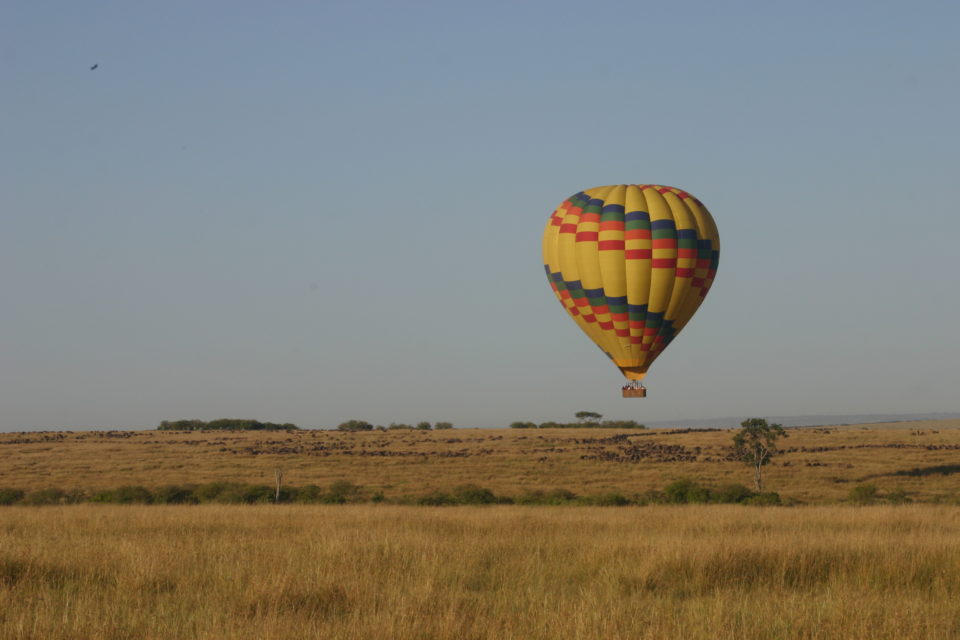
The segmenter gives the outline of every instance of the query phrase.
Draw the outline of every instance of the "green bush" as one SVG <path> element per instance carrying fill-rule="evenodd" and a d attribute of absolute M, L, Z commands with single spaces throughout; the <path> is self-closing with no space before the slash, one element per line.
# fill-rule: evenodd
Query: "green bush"
<path fill-rule="evenodd" d="M 256 485 L 236 484 L 221 492 L 218 497 L 218 502 L 251 504 L 275 502 L 275 488 L 265 485 Z"/>
<path fill-rule="evenodd" d="M 667 504 L 669 501 L 664 491 L 658 490 L 649 490 L 641 494 L 635 495 L 635 502 L 640 505 L 657 504 Z"/>
<path fill-rule="evenodd" d="M 141 486 L 123 486 L 118 488 L 114 492 L 115 502 L 122 504 L 135 504 L 133 503 L 150 504 L 153 500 L 153 495 L 149 490 Z"/>
<path fill-rule="evenodd" d="M 456 504 L 455 499 L 449 494 L 438 491 L 434 491 L 430 493 L 417 498 L 416 504 L 424 506 L 444 506 Z"/>
<path fill-rule="evenodd" d="M 563 489 L 553 489 L 548 491 L 539 490 L 529 491 L 523 494 L 515 500 L 516 503 L 530 505 L 560 505 L 569 504 L 577 500 L 577 495 L 569 490 Z"/>
<path fill-rule="evenodd" d="M 493 504 L 502 501 L 495 496 L 491 490 L 471 484 L 467 484 L 456 487 L 452 492 L 452 496 L 456 503 L 461 504 Z"/>
<path fill-rule="evenodd" d="M 315 484 L 311 484 L 299 488 L 294 499 L 295 502 L 302 503 L 319 503 L 323 502 L 323 498 L 324 492 L 322 488 Z"/>
<path fill-rule="evenodd" d="M 22 501 L 25 496 L 25 492 L 19 489 L 5 488 L 0 488 L 0 505 L 11 505 L 16 503 Z"/>
<path fill-rule="evenodd" d="M 214 482 L 197 486 L 191 494 L 199 503 L 248 504 L 274 502 L 275 496 L 275 488 L 265 485 L 253 485 L 241 483 L 223 482 Z"/>
<path fill-rule="evenodd" d="M 584 503 L 586 504 L 598 506 L 627 506 L 632 502 L 626 497 L 618 493 L 608 493 L 595 496 L 592 496 L 584 499 Z"/>
<path fill-rule="evenodd" d="M 911 502 L 913 501 L 903 489 L 895 489 L 884 496 L 884 499 L 891 504 L 903 504 Z"/>
<path fill-rule="evenodd" d="M 96 503 L 114 503 L 115 501 L 114 494 L 113 490 L 103 490 L 95 493 L 90 497 L 90 501 Z"/>
<path fill-rule="evenodd" d="M 742 503 L 756 495 L 752 490 L 741 484 L 726 484 L 710 492 L 712 501 L 718 503 Z"/>
<path fill-rule="evenodd" d="M 514 502 L 509 498 L 496 496 L 491 490 L 471 484 L 457 486 L 450 492 L 435 490 L 416 499 L 416 504 L 430 506 L 471 505 L 480 505 L 510 503 Z"/>
<path fill-rule="evenodd" d="M 665 487 L 664 492 L 667 502 L 677 504 L 707 503 L 710 499 L 710 491 L 692 480 L 683 478 L 677 480 Z"/>
<path fill-rule="evenodd" d="M 283 503 L 295 502 L 299 493 L 299 488 L 291 486 L 281 486 L 278 497 L 274 489 L 272 489 L 273 492 L 271 500 L 276 502 Z"/>
<path fill-rule="evenodd" d="M 149 490 L 141 486 L 123 486 L 115 489 L 99 491 L 90 498 L 91 502 L 104 503 L 127 504 L 149 504 L 153 502 L 153 495 Z"/>
<path fill-rule="evenodd" d="M 341 504 L 349 502 L 359 502 L 362 496 L 362 488 L 354 483 L 344 480 L 333 482 L 327 493 L 323 494 L 322 503 Z"/>
<path fill-rule="evenodd" d="M 29 505 L 40 505 L 63 504 L 69 502 L 69 498 L 63 490 L 55 488 L 51 488 L 32 491 L 22 498 L 22 503 Z"/>
<path fill-rule="evenodd" d="M 195 504 L 199 501 L 194 492 L 197 487 L 191 486 L 165 485 L 158 488 L 153 492 L 154 499 L 154 503 L 159 504 Z"/>
<path fill-rule="evenodd" d="M 217 502 L 219 496 L 230 487 L 230 483 L 224 482 L 213 482 L 199 485 L 193 489 L 193 496 L 197 502 L 202 503 Z"/>
<path fill-rule="evenodd" d="M 434 429 L 439 430 L 452 429 L 454 425 L 450 422 L 438 422 L 434 424 Z"/>
<path fill-rule="evenodd" d="M 537 426 L 534 422 L 515 421 L 508 426 L 513 429 L 526 429 L 537 428 Z"/>
<path fill-rule="evenodd" d="M 863 505 L 874 504 L 878 499 L 878 490 L 876 486 L 872 484 L 861 484 L 851 488 L 847 499 L 854 504 Z"/>
<path fill-rule="evenodd" d="M 779 494 L 775 492 L 766 492 L 757 494 L 745 500 L 743 504 L 758 506 L 777 506 L 783 504 Z"/>
<path fill-rule="evenodd" d="M 432 428 L 430 423 L 425 421 L 422 421 L 417 424 L 416 428 L 419 430 L 431 430 L 431 427 Z"/>

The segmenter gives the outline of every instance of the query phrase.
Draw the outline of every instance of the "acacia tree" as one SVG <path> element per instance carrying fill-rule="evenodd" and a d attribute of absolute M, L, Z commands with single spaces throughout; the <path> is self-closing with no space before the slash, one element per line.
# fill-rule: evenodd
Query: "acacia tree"
<path fill-rule="evenodd" d="M 733 440 L 735 455 L 745 463 L 755 467 L 755 484 L 757 492 L 762 492 L 763 488 L 762 475 L 762 467 L 769 463 L 771 459 L 777 452 L 776 442 L 780 437 L 789 437 L 780 424 L 768 424 L 766 419 L 752 418 L 741 422 L 741 430 L 734 435 Z"/>
<path fill-rule="evenodd" d="M 580 411 L 575 414 L 576 419 L 582 423 L 594 424 L 599 423 L 600 419 L 603 418 L 601 414 L 589 411 Z"/>

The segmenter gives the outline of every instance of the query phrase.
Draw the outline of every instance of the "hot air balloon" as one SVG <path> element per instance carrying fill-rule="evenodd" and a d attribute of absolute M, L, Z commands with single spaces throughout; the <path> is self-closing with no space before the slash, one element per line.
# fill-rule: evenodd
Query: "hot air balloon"
<path fill-rule="evenodd" d="M 566 199 L 550 216 L 543 236 L 543 254 L 546 273 L 552 289 L 572 319 L 617 366 L 629 382 L 623 387 L 623 397 L 646 397 L 646 388 L 641 384 L 650 366 L 689 321 L 706 296 L 714 279 L 718 263 L 719 238 L 715 222 L 702 202 L 683 190 L 666 186 L 642 184 L 603 186 L 582 191 Z"/>

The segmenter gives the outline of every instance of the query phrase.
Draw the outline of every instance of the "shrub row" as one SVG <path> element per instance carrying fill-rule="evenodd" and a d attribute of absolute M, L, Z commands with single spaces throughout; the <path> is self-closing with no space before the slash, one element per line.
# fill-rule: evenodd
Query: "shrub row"
<path fill-rule="evenodd" d="M 27 492 L 17 489 L 0 488 L 0 505 L 24 504 L 28 505 L 72 504 L 84 502 L 123 504 L 197 504 L 206 503 L 243 504 L 270 503 L 276 500 L 276 489 L 272 486 L 230 482 L 215 482 L 197 485 L 166 485 L 151 490 L 142 486 L 124 486 L 113 489 L 89 492 L 77 490 L 45 489 Z M 382 494 L 366 492 L 359 486 L 347 481 L 337 481 L 325 489 L 315 485 L 281 487 L 279 498 L 281 502 L 293 502 L 327 504 L 354 502 L 381 501 Z"/>
<path fill-rule="evenodd" d="M 690 479 L 680 479 L 668 484 L 660 495 L 652 496 L 657 502 L 672 504 L 704 504 L 708 503 L 729 504 L 776 505 L 782 504 L 779 494 L 775 492 L 757 493 L 740 484 L 729 484 L 714 488 L 706 487 Z"/>
<path fill-rule="evenodd" d="M 300 428 L 296 425 L 291 423 L 278 424 L 280 423 L 262 422 L 251 419 L 219 419 L 207 422 L 201 420 L 191 419 L 190 420 L 162 421 L 157 430 L 193 431 L 198 430 L 296 430 Z"/>
<path fill-rule="evenodd" d="M 466 483 L 447 491 L 435 490 L 421 496 L 401 496 L 386 498 L 382 492 L 369 490 L 348 481 L 338 481 L 325 488 L 315 485 L 281 487 L 279 501 L 285 503 L 320 504 L 373 503 L 411 504 L 437 506 L 498 504 L 619 506 L 659 504 L 727 504 L 768 505 L 792 504 L 774 492 L 758 493 L 740 484 L 729 484 L 710 488 L 690 479 L 678 479 L 660 490 L 629 494 L 615 492 L 590 495 L 579 495 L 566 489 L 534 490 L 513 496 L 496 495 L 492 490 Z M 229 482 L 213 482 L 204 484 L 166 485 L 151 489 L 141 486 L 125 486 L 102 491 L 64 490 L 53 488 L 29 491 L 11 488 L 0 488 L 0 505 L 48 505 L 84 503 L 139 504 L 199 504 L 203 503 L 242 504 L 273 503 L 277 497 L 274 486 Z M 912 500 L 902 489 L 881 493 L 873 484 L 862 484 L 851 488 L 847 502 L 859 505 L 908 503 Z M 950 494 L 933 498 L 934 503 L 960 504 L 960 495 Z"/>
<path fill-rule="evenodd" d="M 777 493 L 756 493 L 741 485 L 728 485 L 717 488 L 705 487 L 691 480 L 682 479 L 672 483 L 662 490 L 630 495 L 615 492 L 593 495 L 580 495 L 565 489 L 528 491 L 516 496 L 497 495 L 489 489 L 470 484 L 461 485 L 447 491 L 435 490 L 421 496 L 400 496 L 388 499 L 380 492 L 371 491 L 348 481 L 338 481 L 325 488 L 315 485 L 281 487 L 278 500 L 283 503 L 332 504 L 383 502 L 439 506 L 455 505 L 509 504 L 532 505 L 581 505 L 616 506 L 658 504 L 731 503 L 770 505 L 782 504 Z M 72 504 L 84 502 L 119 504 L 199 504 L 203 503 L 242 504 L 273 503 L 276 499 L 276 490 L 273 486 L 230 482 L 215 482 L 195 485 L 168 485 L 151 489 L 141 486 L 124 486 L 113 489 L 89 492 L 46 489 L 27 492 L 18 489 L 0 488 L 0 505 L 35 505 Z"/>
<path fill-rule="evenodd" d="M 367 421 L 352 419 L 338 425 L 337 430 L 342 431 L 368 431 L 377 430 L 381 431 L 394 430 L 429 430 L 433 429 L 440 430 L 453 429 L 453 424 L 449 422 L 437 422 L 433 425 L 426 421 L 419 422 L 415 427 L 411 425 L 403 423 L 392 423 L 387 427 L 379 425 L 375 426 Z"/>
<path fill-rule="evenodd" d="M 581 422 L 569 423 L 547 422 L 539 423 L 520 421 L 513 422 L 509 426 L 513 429 L 549 429 L 594 428 L 617 429 L 646 429 L 645 425 L 632 420 L 606 420 L 598 422 Z"/>

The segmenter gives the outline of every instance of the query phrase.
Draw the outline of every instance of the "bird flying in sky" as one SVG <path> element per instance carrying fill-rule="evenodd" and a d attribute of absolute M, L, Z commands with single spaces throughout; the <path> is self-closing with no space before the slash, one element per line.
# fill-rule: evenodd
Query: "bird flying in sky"
<path fill-rule="evenodd" d="M 96 62 L 94 65 L 90 67 L 90 69 L 91 71 L 96 70 L 99 66 L 98 62 L 97 64 Z"/>

